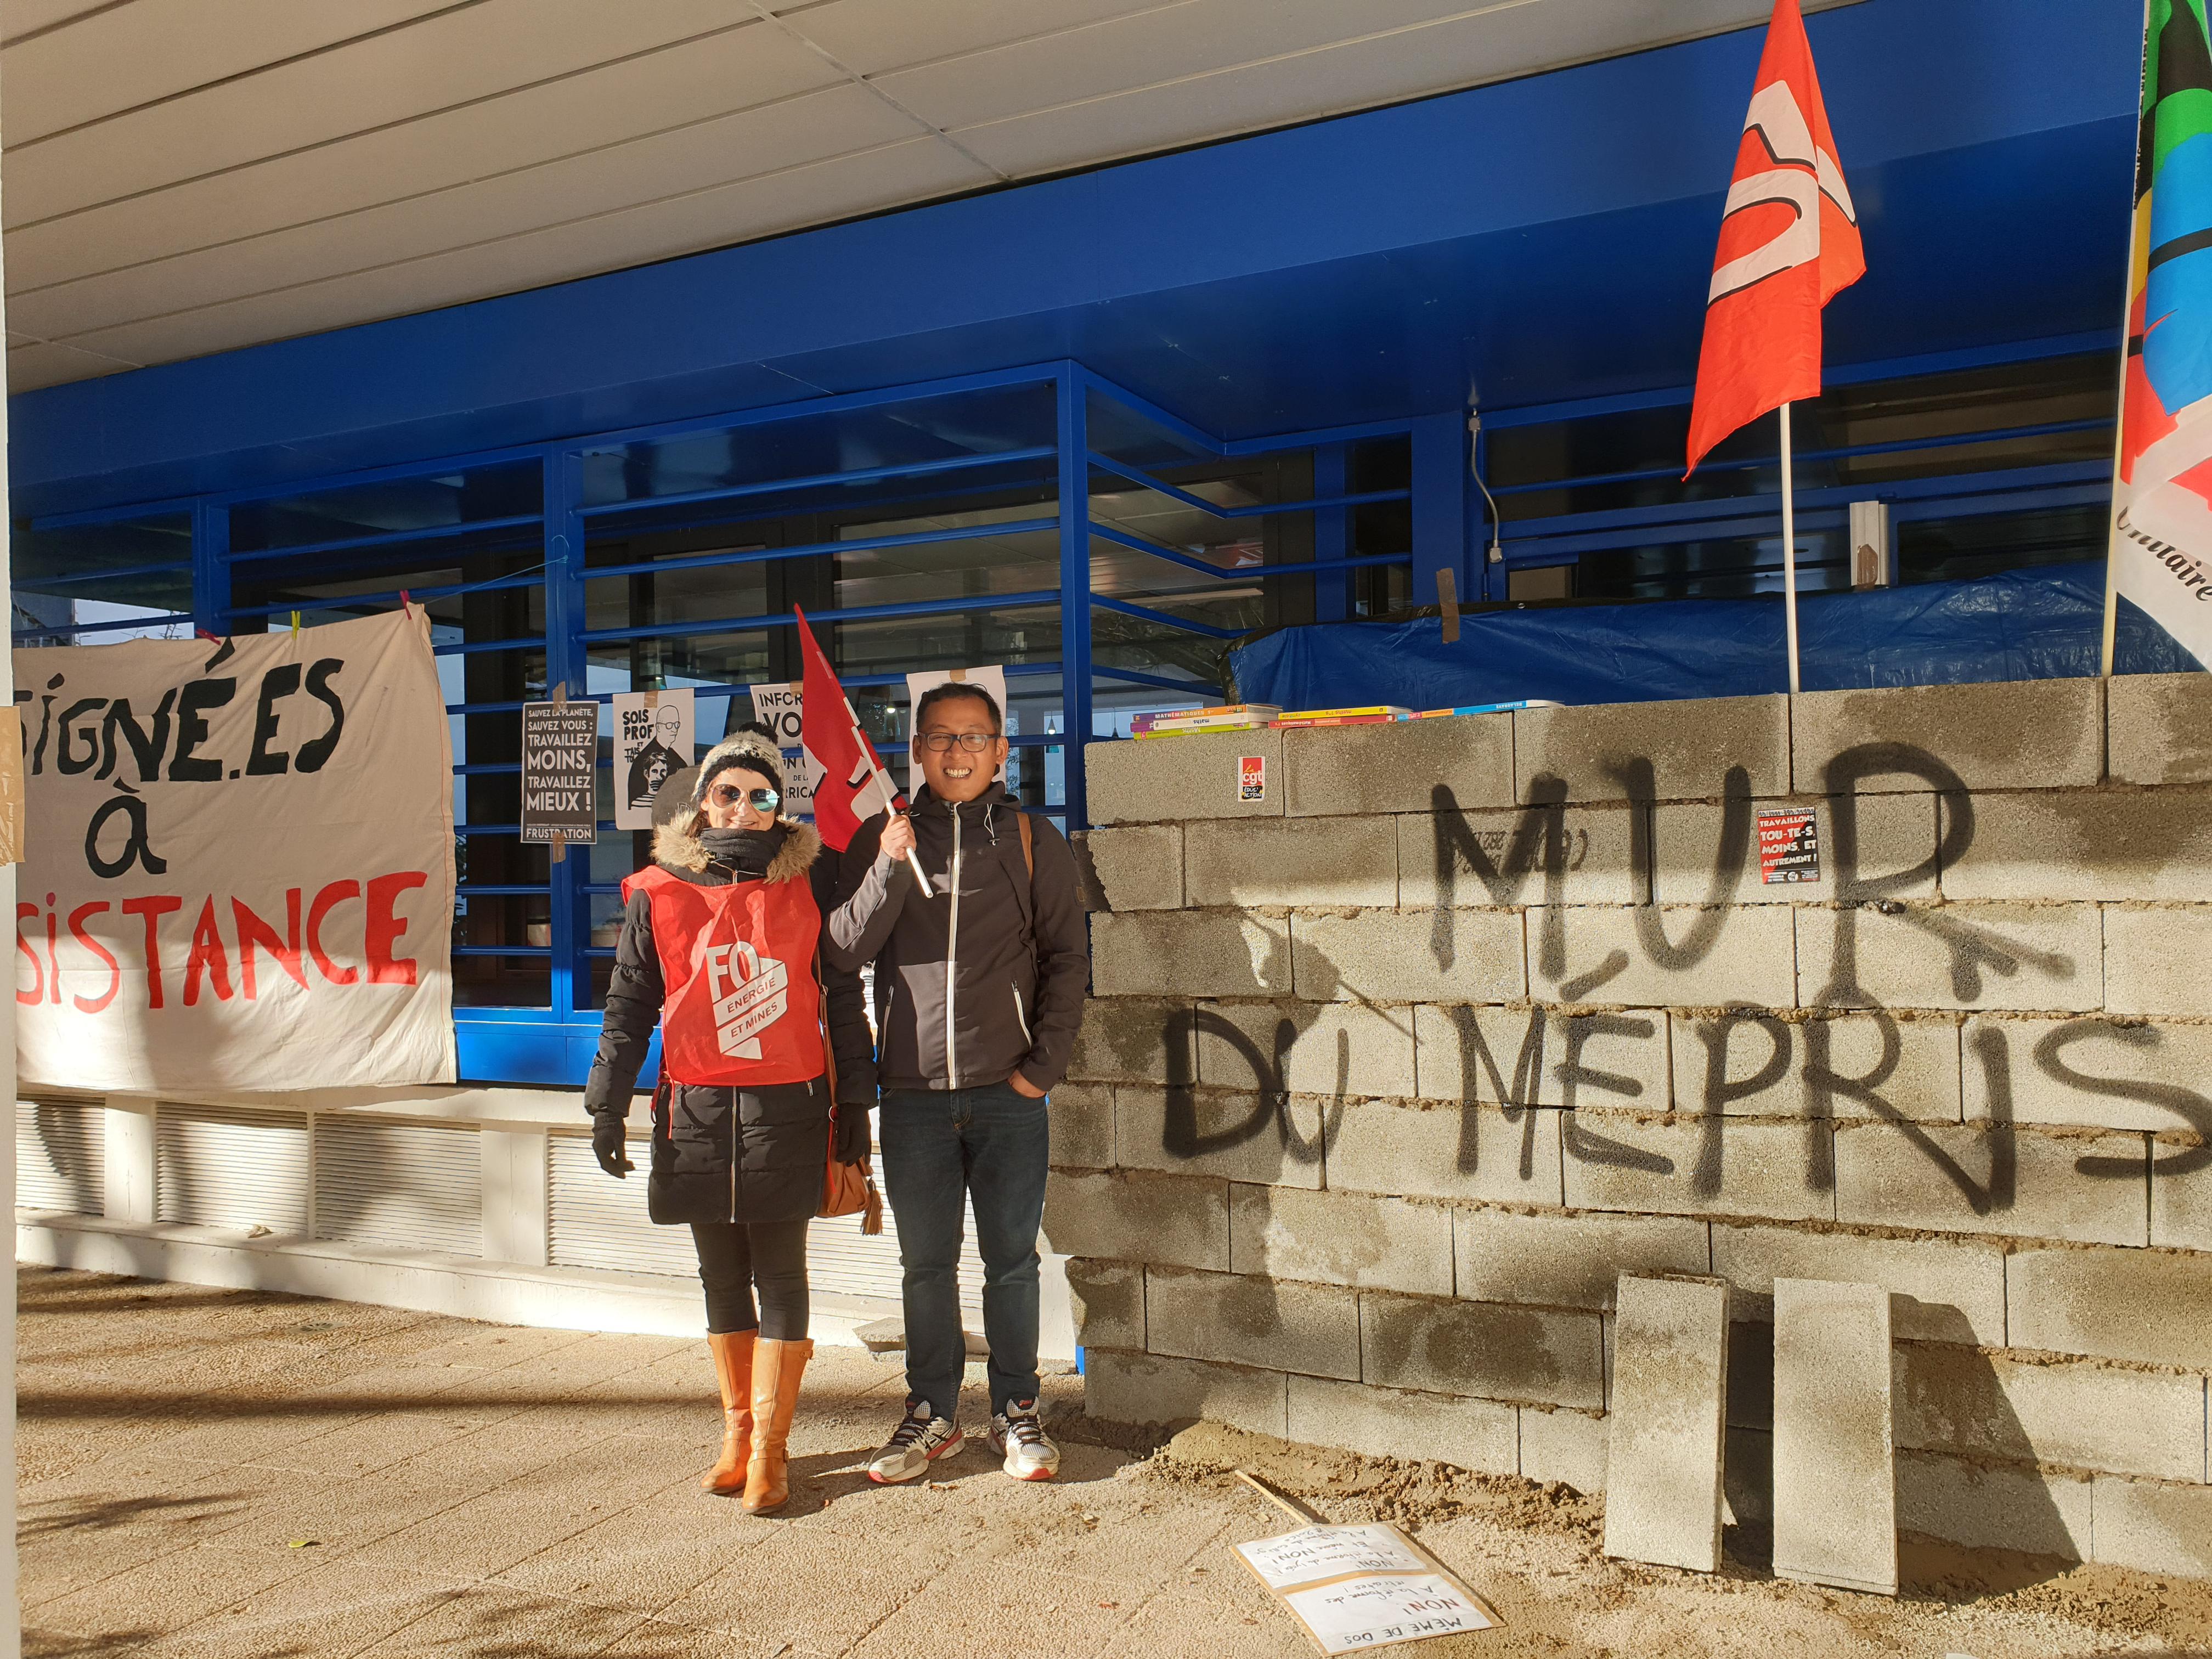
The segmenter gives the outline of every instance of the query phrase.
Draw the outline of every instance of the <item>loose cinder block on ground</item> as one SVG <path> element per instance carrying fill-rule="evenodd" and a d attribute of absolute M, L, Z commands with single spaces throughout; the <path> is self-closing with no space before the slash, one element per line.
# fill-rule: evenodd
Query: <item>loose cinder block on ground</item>
<path fill-rule="evenodd" d="M 2041 1132 L 1978 1124 L 1954 1126 L 1841 1123 L 1835 1132 L 1836 1219 L 1844 1224 L 2130 1245 L 2148 1243 L 2146 1147 L 2142 1136 Z M 2079 1166 L 2092 1159 L 2092 1173 Z"/>
<path fill-rule="evenodd" d="M 2097 907 L 2087 904 L 2031 905 L 1978 903 L 1907 907 L 1894 915 L 1868 908 L 1796 911 L 1797 1000 L 1805 1007 L 2087 1012 L 2105 1004 L 2104 943 Z"/>
<path fill-rule="evenodd" d="M 2090 1480 L 2013 1466 L 1978 1464 L 1941 1455 L 1900 1451 L 1895 1467 L 1899 1530 L 1979 1549 L 2000 1549 L 2073 1560 L 2089 1559 L 2093 1533 L 2093 1492 Z"/>
<path fill-rule="evenodd" d="M 2100 780 L 2104 747 L 2102 691 L 2095 678 L 2075 678 L 1806 693 L 1792 699 L 1792 788 L 1801 793 L 1875 793 L 2093 787 Z"/>
<path fill-rule="evenodd" d="M 2202 1578 L 2212 1576 L 2212 1486 L 2153 1484 L 2100 1474 L 2094 1481 L 2094 1555 L 2098 1561 L 2148 1573 Z"/>
<path fill-rule="evenodd" d="M 1792 912 L 1783 907 L 1713 908 L 1642 906 L 1619 908 L 1568 908 L 1528 913 L 1528 947 L 1530 993 L 1540 1000 L 1576 1003 L 1612 1003 L 1641 1006 L 1748 1005 L 1784 1008 L 1796 1006 Z M 1556 921 L 1565 948 L 1556 971 L 1547 964 L 1547 928 Z"/>
<path fill-rule="evenodd" d="M 1523 1479 L 1542 1485 L 1559 1482 L 1584 1494 L 1601 1495 L 1606 1489 L 1608 1457 L 1609 1423 L 1606 1418 L 1583 1411 L 1521 1406 L 1521 1473 Z"/>
<path fill-rule="evenodd" d="M 1649 789 L 1648 799 L 1702 799 L 1735 792 L 1755 796 L 1788 793 L 1790 705 L 1787 697 L 1773 696 L 1676 701 L 1522 710 L 1514 713 L 1517 799 L 1526 802 L 1544 780 L 1558 780 L 1574 800 L 1627 800 Z"/>
<path fill-rule="evenodd" d="M 1897 1436 L 1899 1445 L 1993 1461 L 2051 1464 L 2166 1480 L 2202 1480 L 2206 1468 L 2205 1385 L 2203 1377 L 2127 1369 L 2091 1360 L 2033 1364 L 1949 1346 L 1908 1344 L 1896 1349 Z"/>
<path fill-rule="evenodd" d="M 1079 832 L 1073 838 L 1090 908 L 1108 911 L 1176 909 L 1183 906 L 1183 827 L 1179 824 L 1149 824 Z"/>
<path fill-rule="evenodd" d="M 1206 1087 L 1147 1088 L 1124 1085 L 1115 1091 L 1116 1159 L 1121 1167 L 1314 1188 L 1322 1183 L 1323 1103 L 1313 1097 L 1248 1088 L 1232 1091 Z"/>
<path fill-rule="evenodd" d="M 1214 734 L 1186 734 L 1156 739 L 1093 742 L 1085 745 L 1088 812 L 1095 825 L 1282 816 L 1285 811 L 1282 732 L 1271 729 Z M 1261 794 L 1258 799 L 1243 799 L 1242 759 L 1257 757 L 1264 766 Z"/>
<path fill-rule="evenodd" d="M 1144 1349 L 1146 1343 L 1144 1268 L 1125 1262 L 1077 1258 L 1066 1261 L 1066 1271 L 1079 1343 L 1088 1348 Z"/>
<path fill-rule="evenodd" d="M 1297 1003 L 1210 1003 L 1200 1006 L 1195 1046 L 1198 1078 L 1201 1083 L 1234 1089 L 1285 1087 L 1294 1092 L 1335 1097 L 1343 1096 L 1413 1097 L 1416 1093 L 1413 1035 L 1409 1008 L 1376 1008 L 1362 1005 Z"/>
<path fill-rule="evenodd" d="M 1346 1191 L 1301 1191 L 1295 1188 L 1239 1183 L 1230 1188 L 1231 1270 L 1237 1273 L 1439 1297 L 1454 1294 L 1453 1212 L 1439 1206 Z"/>
<path fill-rule="evenodd" d="M 1606 1555 L 1710 1572 L 1719 1566 L 1722 1524 L 1722 1471 L 1728 1328 L 1727 1287 L 1713 1281 L 1642 1278 L 1624 1274 L 1620 1281 L 1609 1417 L 1612 1450 L 1602 1542 Z"/>
<path fill-rule="evenodd" d="M 2162 1251 L 2051 1249 L 2017 1250 L 2007 1258 L 2008 1346 L 2088 1355 L 2212 1371 L 2212 1255 Z"/>
<path fill-rule="evenodd" d="M 1511 715 L 1498 714 L 1352 726 L 1292 729 L 1282 732 L 1287 812 L 1293 817 L 1430 812 L 1435 809 L 1436 792 L 1443 787 L 1461 808 L 1510 805 L 1514 801 Z"/>
<path fill-rule="evenodd" d="M 1932 898 L 1936 896 L 1935 805 L 1926 794 L 1759 799 L 1731 807 L 1704 803 L 1665 804 L 1651 808 L 1652 897 L 1661 904 L 1728 903 L 1742 904 L 1809 903 L 1869 896 Z M 1759 852 L 1760 815 L 1807 810 L 1815 813 L 1819 878 L 1818 881 L 1764 880 Z"/>
<path fill-rule="evenodd" d="M 1147 1351 L 1158 1354 L 1353 1380 L 1360 1376 L 1360 1324 L 1357 1294 L 1349 1290 L 1228 1273 L 1182 1272 L 1156 1268 L 1146 1273 Z"/>
<path fill-rule="evenodd" d="M 1349 1103 L 1325 1121 L 1327 1184 L 1334 1188 L 1415 1197 L 1558 1205 L 1561 1202 L 1560 1113 L 1549 1110 L 1372 1100 Z"/>
<path fill-rule="evenodd" d="M 2212 1017 L 2212 976 L 2197 966 L 2212 958 L 2212 905 L 2187 908 L 2107 905 L 2102 909 L 2105 1007 L 2114 1015 Z"/>
<path fill-rule="evenodd" d="M 1188 911 L 1096 915 L 1091 921 L 1092 986 L 1097 996 L 1194 997 L 1289 995 L 1292 988 L 1287 923 L 1248 915 Z"/>
<path fill-rule="evenodd" d="M 1294 1376 L 1289 1379 L 1289 1439 L 1303 1443 L 1336 1447 L 1371 1456 L 1443 1462 L 1480 1472 L 1505 1474 L 1519 1473 L 1518 1407 L 1491 1401 L 1373 1387 L 1349 1382 Z"/>
<path fill-rule="evenodd" d="M 1774 1569 L 1782 1577 L 1893 1596 L 1898 1588 L 1890 1297 L 1876 1285 L 1784 1279 L 1774 1283 L 1772 1478 Z"/>
<path fill-rule="evenodd" d="M 1085 1002 L 1067 1076 L 1083 1081 L 1149 1083 L 1194 1077 L 1190 1041 L 1192 1006 L 1188 1000 L 1133 998 L 1094 998 Z"/>
<path fill-rule="evenodd" d="M 1965 1025 L 1965 1109 L 1967 1121 L 1998 1120 L 2053 1126 L 2075 1126 L 2156 1133 L 2212 1125 L 2212 1097 L 2199 1092 L 2212 1079 L 2212 1026 L 2122 1023 L 2095 1016 L 2074 1018 L 1972 1018 Z"/>
<path fill-rule="evenodd" d="M 1717 1118 L 1643 1119 L 1622 1115 L 1577 1111 L 1563 1131 L 1565 1199 L 1568 1207 L 1587 1210 L 1802 1221 L 1834 1219 L 1832 1195 L 1814 1180 L 1828 1128 L 1825 1123 L 1782 1124 Z"/>
<path fill-rule="evenodd" d="M 1948 849 L 1941 879 L 1945 897 L 1960 899 L 2195 902 L 2212 890 L 2212 792 L 2185 790 L 2141 792 L 2041 790 L 1939 796 Z"/>
<path fill-rule="evenodd" d="M 1891 1293 L 1893 1331 L 1899 1340 L 2002 1347 L 2006 1344 L 2005 1256 L 2000 1245 L 1967 1239 L 1900 1238 L 1716 1222 L 1711 1228 L 1712 1272 L 1736 1288 L 1733 1304 L 1738 1319 L 1772 1320 L 1771 1288 L 1777 1279 L 1821 1278 L 1877 1284 Z"/>
<path fill-rule="evenodd" d="M 1564 1016 L 1550 1006 L 1510 1007 L 1451 1004 L 1423 1004 L 1413 1010 L 1419 1090 L 1425 1098 L 1477 1100 L 1516 1105 L 1630 1107 L 1652 1112 L 1667 1110 L 1669 1099 L 1668 1026 L 1666 1014 L 1657 1011 Z"/>
<path fill-rule="evenodd" d="M 1604 1310 L 1612 1309 L 1617 1283 L 1623 1274 L 1706 1274 L 1711 1266 L 1708 1223 L 1686 1218 L 1576 1214 L 1528 1214 L 1495 1208 L 1460 1208 L 1450 1212 L 1457 1295 L 1467 1299 Z"/>
<path fill-rule="evenodd" d="M 1185 895 L 1192 906 L 1346 906 L 1389 908 L 1398 904 L 1397 831 L 1393 817 L 1340 819 L 1321 826 L 1304 821 L 1196 823 L 1185 827 Z"/>
<path fill-rule="evenodd" d="M 1048 1176 L 1042 1234 L 1057 1254 L 1224 1271 L 1228 1266 L 1227 1183 L 1218 1179 L 1170 1176 L 1139 1172 L 1055 1172 Z"/>
<path fill-rule="evenodd" d="M 1148 1354 L 1094 1349 L 1085 1352 L 1085 1407 L 1087 1415 L 1108 1422 L 1158 1425 L 1201 1419 L 1259 1433 L 1287 1437 L 1286 1376 L 1281 1372 L 1246 1369 Z"/>
<path fill-rule="evenodd" d="M 1300 913 L 1291 917 L 1293 982 L 1297 997 L 1308 1000 L 1419 1002 L 1447 996 L 1499 1002 L 1526 994 L 1522 916 L 1514 911 L 1370 910 L 1346 915 Z"/>
<path fill-rule="evenodd" d="M 1050 1164 L 1056 1167 L 1106 1170 L 1115 1166 L 1115 1110 L 1114 1085 L 1064 1081 L 1051 1091 L 1048 1115 Z"/>
<path fill-rule="evenodd" d="M 1623 805 L 1528 806 L 1512 810 L 1402 816 L 1397 822 L 1401 903 L 1457 908 L 1538 904 L 1634 904 L 1650 902 L 1650 875 L 1633 858 L 1633 822 L 1646 807 Z"/>
<path fill-rule="evenodd" d="M 1740 1014 L 1670 1016 L 1674 1102 L 1678 1111 L 1740 1115 L 1846 1118 L 1894 1115 L 1915 1120 L 1955 1122 L 1960 1119 L 1960 1038 L 1954 1020 L 1901 1018 L 1891 1014 L 1854 1014 L 1789 1021 L 1747 1012 Z"/>
<path fill-rule="evenodd" d="M 2212 682 L 2200 672 L 2116 676 L 2108 681 L 2108 770 L 2112 780 L 2139 785 L 2184 784 L 2212 781 Z"/>
<path fill-rule="evenodd" d="M 1595 1314 L 1367 1292 L 1361 1295 L 1362 1379 L 1373 1384 L 1601 1411 L 1605 1381 L 1601 1324 Z"/>

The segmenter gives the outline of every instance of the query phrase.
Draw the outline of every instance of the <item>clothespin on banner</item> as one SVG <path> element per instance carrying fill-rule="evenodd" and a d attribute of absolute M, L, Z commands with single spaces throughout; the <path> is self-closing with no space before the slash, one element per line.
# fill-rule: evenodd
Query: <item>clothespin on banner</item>
<path fill-rule="evenodd" d="M 1455 572 L 1447 567 L 1437 572 L 1437 586 L 1441 614 L 1441 639 L 1446 644 L 1456 642 L 1460 636 L 1460 617 Z"/>
<path fill-rule="evenodd" d="M 293 635 L 296 638 L 301 630 L 301 612 L 294 609 L 290 613 L 290 629 Z"/>
<path fill-rule="evenodd" d="M 563 861 L 565 857 L 565 838 L 557 829 L 552 836 L 550 844 L 549 862 L 558 864 Z M 564 707 L 568 700 L 565 681 L 554 685 L 549 699 L 555 707 Z"/>
<path fill-rule="evenodd" d="M 401 590 L 399 595 L 403 610 L 403 616 L 411 617 L 411 601 L 409 590 Z"/>

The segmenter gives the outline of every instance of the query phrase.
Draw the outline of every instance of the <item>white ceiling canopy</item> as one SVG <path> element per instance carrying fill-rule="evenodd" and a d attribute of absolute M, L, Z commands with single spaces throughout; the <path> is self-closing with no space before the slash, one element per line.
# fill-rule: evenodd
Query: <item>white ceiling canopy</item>
<path fill-rule="evenodd" d="M 5 0 L 0 63 L 9 388 L 25 390 L 495 295 L 1078 167 L 1449 90 L 1764 21 L 1771 0 Z"/>

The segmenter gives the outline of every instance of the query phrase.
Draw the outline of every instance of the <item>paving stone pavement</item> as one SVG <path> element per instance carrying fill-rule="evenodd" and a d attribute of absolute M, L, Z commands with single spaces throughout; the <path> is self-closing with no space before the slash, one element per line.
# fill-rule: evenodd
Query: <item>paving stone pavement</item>
<path fill-rule="evenodd" d="M 1230 1543 L 1285 1530 L 1282 1515 L 1222 1472 L 1241 1462 L 1316 1499 L 1336 1519 L 1397 1518 L 1493 1599 L 1505 1628 L 1422 1645 L 1422 1659 L 1972 1653 L 1978 1659 L 2066 1659 L 2087 1653 L 2212 1651 L 2212 1591 L 2100 1568 L 1939 1564 L 1950 1578 L 1894 1602 L 1780 1583 L 1735 1561 L 1711 1577 L 1604 1561 L 1595 1502 L 1508 1480 L 1321 1452 L 1201 1425 L 1152 1459 L 1070 1440 L 1060 1482 L 1011 1482 L 978 1443 L 913 1486 L 871 1488 L 860 1466 L 896 1417 L 902 1371 L 854 1348 L 819 1349 L 793 1435 L 794 1500 L 781 1517 L 752 1517 L 696 1488 L 720 1432 L 703 1342 L 507 1328 L 367 1306 L 24 1268 L 19 1272 L 19 1531 L 25 1654 L 32 1659 L 279 1659 L 434 1655 L 442 1659 L 1286 1659 L 1314 1650 L 1229 1553 Z M 1079 1379 L 1048 1379 L 1048 1411 L 1076 1412 Z M 972 1371 L 965 1419 L 986 1407 Z"/>

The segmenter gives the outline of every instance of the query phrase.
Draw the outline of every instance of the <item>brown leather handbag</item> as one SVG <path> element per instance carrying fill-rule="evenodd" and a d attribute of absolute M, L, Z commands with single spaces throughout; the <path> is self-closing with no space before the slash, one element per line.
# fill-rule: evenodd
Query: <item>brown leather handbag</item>
<path fill-rule="evenodd" d="M 817 1216 L 826 1218 L 860 1213 L 863 1218 L 860 1231 L 865 1235 L 880 1235 L 883 1231 L 883 1205 L 866 1157 L 854 1164 L 841 1163 L 836 1157 L 834 1118 L 836 1088 L 836 1066 L 828 1028 L 828 997 L 817 960 L 816 969 L 823 1023 L 823 1055 L 833 1118 L 822 1193 Z"/>

